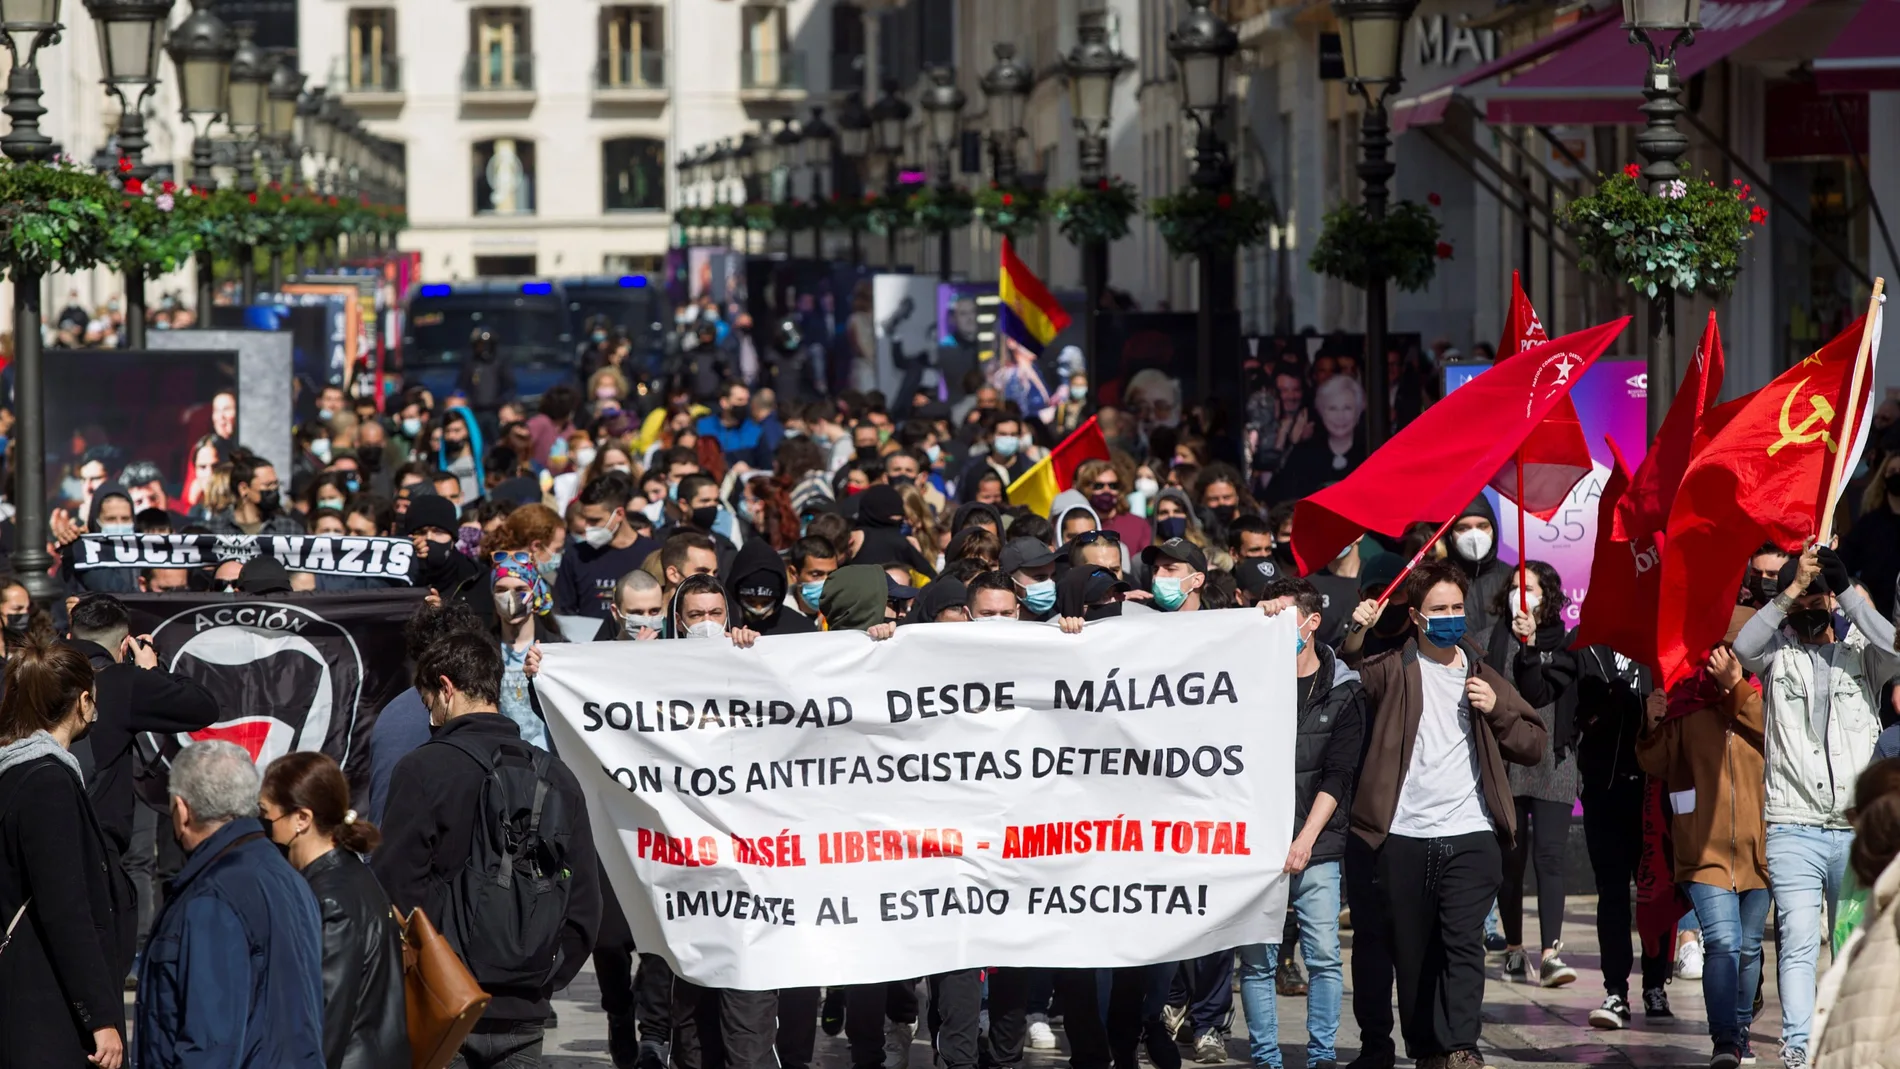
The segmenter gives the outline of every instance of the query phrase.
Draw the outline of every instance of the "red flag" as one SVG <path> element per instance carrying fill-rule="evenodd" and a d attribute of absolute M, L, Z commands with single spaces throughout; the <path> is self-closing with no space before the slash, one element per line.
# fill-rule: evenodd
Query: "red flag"
<path fill-rule="evenodd" d="M 1574 484 L 1593 469 L 1588 444 L 1572 401 L 1566 395 L 1531 432 L 1520 449 L 1488 484 L 1497 492 L 1520 506 L 1519 525 L 1525 512 L 1547 521 L 1560 508 Z M 1514 270 L 1510 308 L 1498 351 L 1500 360 L 1505 360 L 1549 342 L 1544 328 Z M 1525 470 L 1520 494 L 1517 466 L 1521 457 Z M 1519 553 L 1523 554 L 1521 529 Z"/>
<path fill-rule="evenodd" d="M 1304 575 L 1331 561 L 1346 544 L 1369 530 L 1397 538 L 1414 521 L 1439 522 L 1464 508 L 1488 481 L 1509 463 L 1551 413 L 1568 401 L 1568 392 L 1629 322 L 1626 317 L 1543 344 L 1497 364 L 1431 407 L 1395 435 L 1344 480 L 1300 501 L 1295 512 L 1293 550 Z M 1525 508 L 1534 510 L 1554 505 L 1544 499 L 1554 488 L 1558 502 L 1590 465 L 1586 448 L 1580 468 L 1573 457 L 1525 451 Z M 1574 472 L 1557 488 L 1561 477 L 1548 470 L 1554 463 Z"/>
<path fill-rule="evenodd" d="M 1659 598 L 1661 550 L 1670 508 L 1695 450 L 1705 443 L 1726 370 L 1715 314 L 1711 312 L 1694 360 L 1665 417 L 1656 438 L 1634 475 L 1630 475 L 1614 441 L 1609 442 L 1615 465 L 1600 500 L 1596 543 L 1592 560 L 1589 592 L 1582 606 L 1573 648 L 1602 643 L 1654 669 L 1658 664 L 1654 607 Z"/>
<path fill-rule="evenodd" d="M 1748 557 L 1765 541 L 1793 550 L 1817 535 L 1839 489 L 1823 494 L 1838 451 L 1846 447 L 1850 461 L 1864 441 L 1872 407 L 1868 402 L 1874 378 L 1869 368 L 1858 399 L 1849 398 L 1865 318 L 1759 391 L 1716 410 L 1725 424 L 1690 459 L 1670 511 L 1662 550 L 1656 631 L 1663 688 L 1669 689 L 1695 673 L 1726 630 Z M 1843 427 L 1851 410 L 1857 417 L 1853 429 Z"/>
<path fill-rule="evenodd" d="M 1522 288 L 1519 273 L 1514 269 L 1512 279 L 1512 294 L 1502 337 L 1497 350 L 1498 359 L 1502 360 L 1548 341 L 1548 336 L 1527 295 Z"/>

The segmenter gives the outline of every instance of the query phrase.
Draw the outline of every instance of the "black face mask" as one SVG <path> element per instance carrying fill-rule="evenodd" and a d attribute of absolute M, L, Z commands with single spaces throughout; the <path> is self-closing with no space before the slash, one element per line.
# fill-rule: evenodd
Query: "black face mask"
<path fill-rule="evenodd" d="M 1832 623 L 1832 615 L 1825 609 L 1814 608 L 1796 610 L 1788 614 L 1786 619 L 1789 626 L 1800 640 L 1806 643 L 1821 642 Z"/>
<path fill-rule="evenodd" d="M 277 512 L 280 506 L 280 492 L 276 490 L 260 492 L 257 507 L 261 513 L 268 515 Z"/>
<path fill-rule="evenodd" d="M 1187 528 L 1187 521 L 1185 516 L 1172 516 L 1156 520 L 1155 532 L 1157 541 L 1163 541 L 1184 536 Z"/>
<path fill-rule="evenodd" d="M 382 457 L 381 450 L 377 448 L 371 448 L 359 453 L 358 460 L 359 468 L 365 472 L 373 472 L 379 469 Z"/>
<path fill-rule="evenodd" d="M 27 627 L 30 617 L 30 613 L 22 612 L 20 613 L 9 613 L 4 615 L 4 626 L 6 630 L 23 632 Z"/>
<path fill-rule="evenodd" d="M 431 584 L 440 579 L 446 578 L 451 572 L 453 544 L 427 541 L 423 553 L 415 559 L 415 571 L 418 579 Z"/>
<path fill-rule="evenodd" d="M 1238 505 L 1223 505 L 1213 507 L 1211 511 L 1215 518 L 1223 524 L 1231 523 L 1239 513 Z"/>
<path fill-rule="evenodd" d="M 457 456 L 466 450 L 468 446 L 467 440 L 455 440 L 443 438 L 443 449 L 448 455 Z"/>
<path fill-rule="evenodd" d="M 875 462 L 879 457 L 879 450 L 877 445 L 873 445 L 856 447 L 855 453 L 856 459 L 862 462 Z"/>
<path fill-rule="evenodd" d="M 1774 595 L 1772 587 L 1773 579 L 1757 574 L 1749 576 L 1745 581 L 1738 600 L 1739 604 L 1759 609 L 1766 606 L 1772 599 Z"/>
<path fill-rule="evenodd" d="M 690 526 L 710 533 L 717 518 L 718 511 L 716 505 L 692 509 L 689 520 Z"/>

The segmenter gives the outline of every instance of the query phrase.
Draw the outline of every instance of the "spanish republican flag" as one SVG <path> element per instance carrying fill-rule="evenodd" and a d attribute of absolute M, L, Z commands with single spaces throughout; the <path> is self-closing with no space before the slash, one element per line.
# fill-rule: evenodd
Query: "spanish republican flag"
<path fill-rule="evenodd" d="M 1031 352 L 1040 355 L 1047 344 L 1071 323 L 1071 319 L 1044 285 L 1017 256 L 1009 239 L 1002 240 L 998 295 L 1003 308 L 1002 323 L 1005 333 Z"/>
<path fill-rule="evenodd" d="M 1108 460 L 1110 456 L 1107 444 L 1095 417 L 1091 416 L 1084 424 L 1052 449 L 1050 453 L 1007 487 L 1006 498 L 1011 505 L 1027 505 L 1040 515 L 1049 516 L 1056 495 L 1073 487 L 1075 470 L 1083 463 L 1093 459 Z"/>
<path fill-rule="evenodd" d="M 1767 541 L 1793 553 L 1825 534 L 1828 519 L 1868 435 L 1880 331 L 1880 306 L 1876 297 L 1869 314 L 1759 391 L 1718 407 L 1704 417 L 1705 426 L 1720 421 L 1720 427 L 1691 457 L 1671 504 L 1661 550 L 1656 639 L 1662 687 L 1671 689 L 1703 668 L 1711 648 L 1723 638 L 1750 555 Z"/>

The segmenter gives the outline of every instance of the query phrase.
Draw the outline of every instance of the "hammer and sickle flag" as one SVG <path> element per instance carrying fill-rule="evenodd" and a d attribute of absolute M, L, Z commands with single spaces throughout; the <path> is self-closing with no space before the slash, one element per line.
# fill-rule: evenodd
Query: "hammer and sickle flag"
<path fill-rule="evenodd" d="M 1849 397 L 1866 319 L 1857 320 L 1828 343 L 1757 392 L 1719 406 L 1704 423 L 1720 427 L 1694 454 L 1674 498 L 1663 542 L 1656 636 L 1663 686 L 1667 689 L 1695 674 L 1725 632 L 1750 555 L 1766 541 L 1795 552 L 1818 535 L 1841 490 L 1829 485 L 1838 450 L 1849 450 L 1845 468 L 1850 472 L 1867 439 L 1880 328 L 1877 303 L 1860 397 Z"/>

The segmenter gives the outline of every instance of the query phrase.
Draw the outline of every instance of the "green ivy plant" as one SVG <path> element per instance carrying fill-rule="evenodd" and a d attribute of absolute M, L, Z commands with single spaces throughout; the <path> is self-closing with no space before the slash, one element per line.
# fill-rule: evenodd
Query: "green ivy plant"
<path fill-rule="evenodd" d="M 1669 290 L 1686 296 L 1700 292 L 1716 296 L 1732 291 L 1739 271 L 1741 247 L 1767 219 L 1766 210 L 1752 199 L 1752 188 L 1737 178 L 1726 188 L 1707 178 L 1675 180 L 1659 194 L 1650 194 L 1641 180 L 1639 167 L 1632 163 L 1613 176 L 1601 177 L 1596 192 L 1571 202 L 1565 209 L 1566 225 L 1578 242 L 1581 268 L 1626 282 L 1650 298 Z"/>
<path fill-rule="evenodd" d="M 993 184 L 976 192 L 973 199 L 975 216 L 990 230 L 1002 237 L 1016 238 L 1038 226 L 1043 218 L 1046 199 L 1043 191 L 1013 187 L 1003 187 Z"/>
<path fill-rule="evenodd" d="M 63 158 L 50 163 L 0 161 L 0 270 L 9 278 L 25 271 L 43 275 L 53 270 L 78 271 L 104 260 L 111 245 L 114 210 L 121 196 L 106 177 Z"/>
<path fill-rule="evenodd" d="M 1094 183 L 1059 189 L 1050 195 L 1056 226 L 1066 239 L 1079 246 L 1091 241 L 1114 242 L 1126 237 L 1130 233 L 1129 220 L 1140 211 L 1134 185 L 1120 178 L 1103 178 Z"/>
<path fill-rule="evenodd" d="M 1383 220 L 1374 220 L 1362 204 L 1343 203 L 1325 215 L 1309 264 L 1313 271 L 1363 288 L 1371 270 L 1376 267 L 1400 290 L 1412 293 L 1426 288 L 1434 277 L 1438 260 L 1452 258 L 1453 246 L 1440 240 L 1440 224 L 1429 208 L 1415 201 L 1401 200 L 1390 205 Z"/>
<path fill-rule="evenodd" d="M 1148 212 L 1170 249 L 1178 256 L 1228 256 L 1240 248 L 1260 243 L 1265 239 L 1272 218 L 1270 205 L 1261 197 L 1244 191 L 1213 191 L 1199 188 L 1150 200 Z"/>
<path fill-rule="evenodd" d="M 910 195 L 907 205 L 914 225 L 927 233 L 936 234 L 962 229 L 971 223 L 975 210 L 975 202 L 971 194 L 960 187 L 953 186 L 940 188 L 933 185 L 926 185 Z"/>

